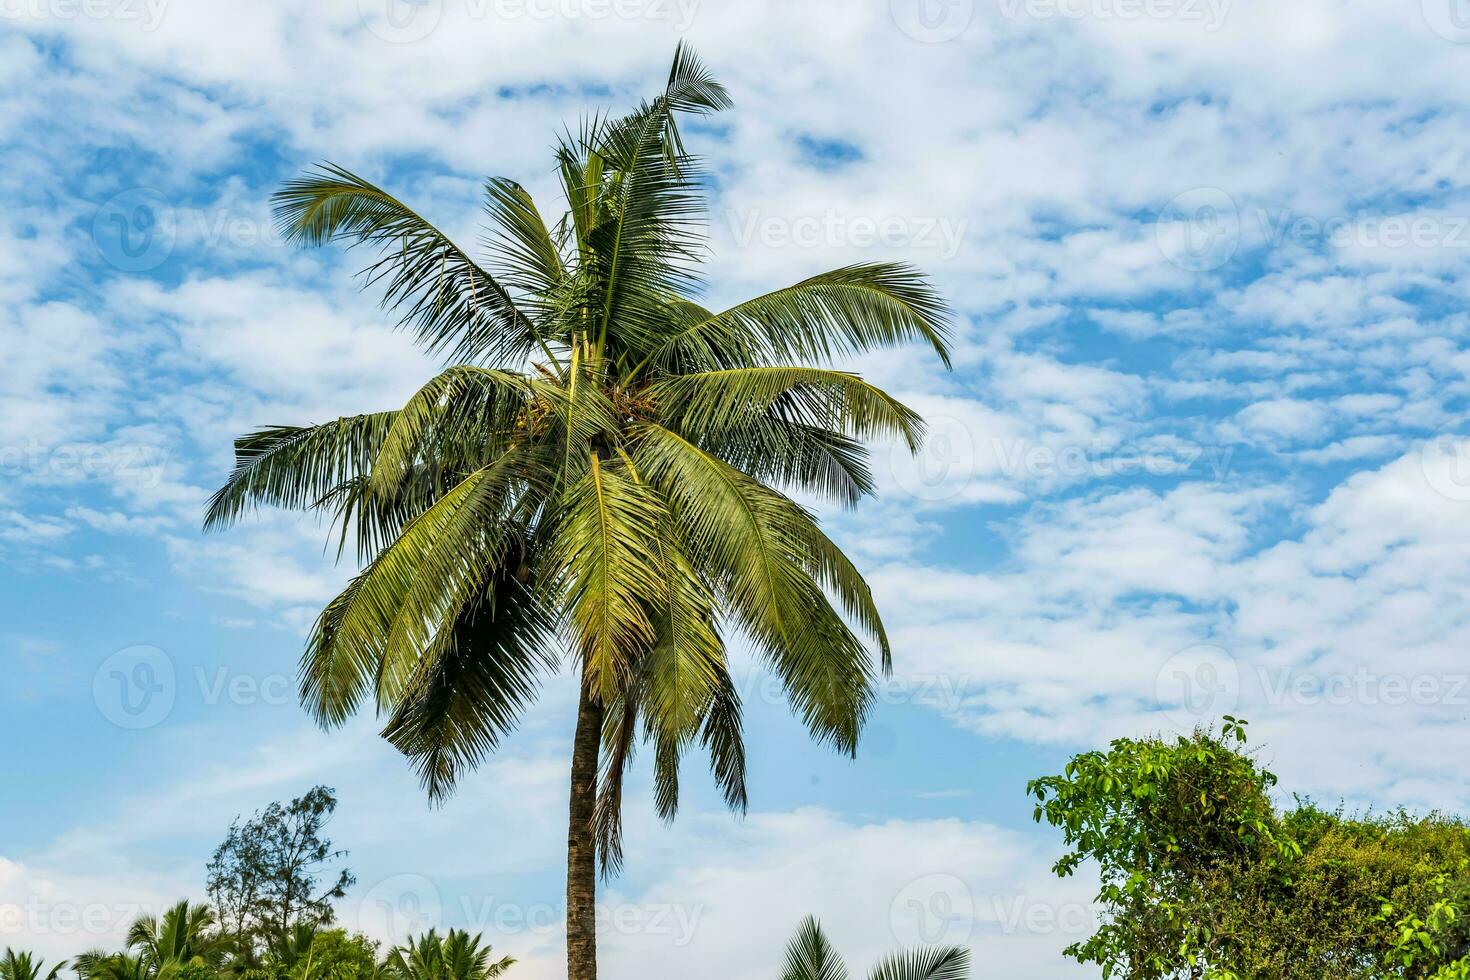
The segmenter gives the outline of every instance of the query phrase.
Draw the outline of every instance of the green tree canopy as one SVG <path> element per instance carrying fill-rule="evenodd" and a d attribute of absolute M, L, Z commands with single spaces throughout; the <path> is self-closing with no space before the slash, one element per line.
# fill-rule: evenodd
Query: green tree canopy
<path fill-rule="evenodd" d="M 1247 753 L 1245 722 L 1228 717 L 1220 734 L 1200 730 L 1189 736 L 1115 740 L 1107 751 L 1079 754 L 1061 774 L 1032 781 L 1036 818 L 1060 829 L 1069 850 L 1054 866 L 1058 875 L 1069 876 L 1085 865 L 1098 871 L 1102 919 L 1095 934 L 1065 951 L 1081 962 L 1101 965 L 1104 976 L 1144 980 L 1377 980 L 1461 976 L 1450 972 L 1470 949 L 1460 909 L 1470 908 L 1470 831 L 1460 820 L 1433 814 L 1417 818 L 1405 812 L 1351 816 L 1302 801 L 1281 811 L 1270 796 L 1277 780 Z"/>
<path fill-rule="evenodd" d="M 206 868 L 206 889 L 220 917 L 221 928 L 248 954 L 262 944 L 276 946 L 288 940 L 297 923 L 316 927 L 333 921 L 332 900 L 342 897 L 355 880 L 349 869 L 337 866 L 347 853 L 335 848 L 324 830 L 338 804 L 331 788 L 318 785 L 288 803 L 274 802 L 247 820 L 233 822 L 225 839 L 215 850 Z"/>

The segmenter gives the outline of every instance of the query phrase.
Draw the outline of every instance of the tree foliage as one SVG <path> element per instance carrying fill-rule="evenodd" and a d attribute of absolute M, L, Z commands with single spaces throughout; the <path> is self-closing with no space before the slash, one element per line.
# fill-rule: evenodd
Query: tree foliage
<path fill-rule="evenodd" d="M 1099 872 L 1102 919 L 1096 933 L 1065 951 L 1081 962 L 1098 964 L 1105 975 L 1141 980 L 1292 980 L 1460 977 L 1452 971 L 1470 949 L 1470 933 L 1460 915 L 1470 894 L 1470 832 L 1461 821 L 1436 814 L 1347 815 L 1300 801 L 1284 812 L 1270 798 L 1277 779 L 1246 754 L 1246 723 L 1227 716 L 1220 734 L 1199 730 L 1190 736 L 1115 740 L 1108 750 L 1075 756 L 1062 774 L 1032 781 L 1036 818 L 1060 829 L 1070 850 L 1054 865 L 1058 875 L 1070 875 L 1086 864 Z"/>
<path fill-rule="evenodd" d="M 516 961 L 510 956 L 495 958 L 489 944 L 483 943 L 479 935 L 471 936 L 467 931 L 451 929 L 442 937 L 432 928 L 428 933 L 392 950 L 385 961 L 384 971 L 393 980 L 494 980 L 504 974 Z"/>
<path fill-rule="evenodd" d="M 959 947 L 934 947 L 896 952 L 887 956 L 868 974 L 869 980 L 962 980 L 969 975 L 969 952 Z M 850 974 L 844 961 L 833 947 L 815 918 L 809 917 L 801 925 L 788 945 L 781 980 L 849 980 Z"/>
<path fill-rule="evenodd" d="M 336 866 L 347 852 L 335 849 L 324 830 L 338 804 L 331 788 L 318 785 L 288 803 L 274 802 L 247 820 L 233 822 L 225 839 L 215 850 L 207 866 L 206 889 L 220 916 L 223 930 L 250 951 L 263 945 L 279 945 L 289 938 L 295 925 L 303 923 L 313 927 L 332 922 L 332 900 L 342 897 L 355 880 L 349 869 Z"/>
<path fill-rule="evenodd" d="M 0 980 L 55 980 L 66 964 L 65 959 L 54 963 L 49 970 L 43 972 L 44 964 L 41 959 L 26 951 L 16 951 L 7 946 L 0 960 Z"/>

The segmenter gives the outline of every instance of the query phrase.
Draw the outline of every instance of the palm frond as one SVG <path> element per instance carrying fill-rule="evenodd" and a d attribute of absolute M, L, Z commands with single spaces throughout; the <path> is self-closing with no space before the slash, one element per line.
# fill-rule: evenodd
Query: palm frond
<path fill-rule="evenodd" d="M 782 980 L 847 980 L 848 972 L 845 964 L 827 939 L 816 919 L 808 916 L 788 945 Z"/>
<path fill-rule="evenodd" d="M 604 879 L 620 872 L 623 862 L 622 835 L 622 800 L 624 780 L 637 747 L 639 703 L 632 691 L 608 705 L 604 713 L 602 738 L 603 752 L 594 812 L 596 851 Z"/>
<path fill-rule="evenodd" d="M 508 289 L 518 291 L 523 305 L 540 308 L 543 313 L 549 310 L 539 298 L 555 295 L 567 275 L 566 261 L 529 192 L 517 182 L 504 178 L 491 178 L 485 185 L 485 209 L 492 225 L 485 242 L 494 263 L 499 279 Z"/>
<path fill-rule="evenodd" d="M 463 772 L 472 768 L 498 747 L 502 738 L 514 730 L 524 708 L 537 694 L 541 673 L 553 671 L 557 662 L 550 651 L 557 621 L 533 587 L 522 580 L 532 575 L 527 556 L 514 551 L 508 553 L 446 627 L 436 635 L 406 686 L 406 694 L 398 700 L 382 735 L 412 761 L 432 801 L 446 798 Z"/>
<path fill-rule="evenodd" d="M 869 652 L 838 616 L 813 578 L 805 554 L 811 543 L 812 522 L 800 507 L 669 430 L 650 424 L 640 428 L 634 456 L 639 468 L 667 499 L 679 525 L 685 548 L 700 567 L 709 569 L 725 609 L 756 643 L 783 682 L 793 705 L 817 740 L 830 741 L 843 752 L 853 753 L 873 694 Z"/>
<path fill-rule="evenodd" d="M 916 413 L 879 388 L 850 372 L 795 366 L 764 366 L 723 369 L 678 375 L 655 382 L 650 387 L 650 396 L 658 403 L 664 424 L 695 439 L 716 438 L 737 428 L 760 424 L 773 416 L 815 428 L 855 437 L 901 438 L 912 452 L 918 449 L 923 436 L 923 421 Z"/>
<path fill-rule="evenodd" d="M 225 484 L 210 498 L 204 523 L 206 531 L 227 526 L 261 504 L 297 510 L 315 507 L 347 481 L 371 472 L 372 463 L 396 415 L 391 411 L 338 419 L 321 425 L 306 427 L 280 426 L 265 428 L 235 440 L 236 463 Z"/>
<path fill-rule="evenodd" d="M 507 289 L 429 222 L 393 196 L 343 168 L 329 163 L 286 182 L 273 198 L 276 217 L 287 242 L 312 246 L 338 241 L 375 248 L 381 255 L 361 272 L 367 285 L 384 282 L 384 307 L 402 311 L 401 325 L 412 330 L 430 352 L 443 352 L 454 359 L 517 367 L 532 350 L 538 337 L 534 324 L 516 305 Z"/>
<path fill-rule="evenodd" d="M 702 439 L 701 445 L 715 455 L 763 483 L 798 493 L 807 493 L 851 507 L 874 491 L 874 480 L 868 464 L 868 451 L 861 442 L 844 434 L 790 420 L 772 413 L 752 420 L 751 424 Z"/>
<path fill-rule="evenodd" d="M 701 287 L 696 265 L 703 248 L 703 201 L 695 182 L 699 178 L 694 161 L 672 159 L 667 151 L 666 132 L 672 109 L 659 99 L 620 123 L 609 127 L 599 151 L 612 175 L 605 181 L 598 209 L 598 220 L 588 233 L 590 268 L 586 271 L 600 288 L 596 311 L 598 348 L 612 359 L 621 352 L 641 357 L 665 327 L 664 300 L 670 294 L 687 294 Z"/>
<path fill-rule="evenodd" d="M 647 612 L 664 598 L 657 557 L 646 532 L 664 517 L 658 499 L 623 467 L 605 463 L 595 452 L 589 454 L 586 474 L 568 488 L 553 538 L 558 579 L 565 583 L 564 603 L 583 665 L 585 682 L 604 705 L 612 703 L 631 684 L 637 663 L 656 640 L 656 630 Z"/>
<path fill-rule="evenodd" d="M 518 480 L 531 471 L 520 453 L 511 452 L 468 477 L 417 518 L 323 612 L 312 631 L 301 665 L 301 700 L 320 724 L 330 727 L 343 723 L 370 689 L 375 691 L 380 710 L 391 710 L 406 690 L 433 638 L 454 619 L 469 602 L 485 568 L 497 565 L 513 530 L 504 519 L 507 506 L 526 495 L 518 493 Z"/>
<path fill-rule="evenodd" d="M 967 950 L 957 947 L 943 947 L 912 950 L 890 954 L 870 975 L 870 980 L 965 980 L 969 973 L 969 954 Z"/>
<path fill-rule="evenodd" d="M 732 352 L 744 352 L 746 366 L 795 361 L 826 363 L 866 351 L 915 341 L 929 344 L 948 367 L 948 308 L 918 270 L 900 263 L 865 263 L 843 267 L 757 297 L 697 322 L 678 324 L 650 353 L 645 361 L 671 369 L 692 365 L 726 366 Z"/>
<path fill-rule="evenodd" d="M 433 465 L 454 472 L 469 472 L 505 452 L 513 438 L 527 436 L 516 431 L 524 412 L 539 390 L 549 387 L 535 379 L 516 372 L 457 364 L 429 380 L 393 418 L 374 460 L 372 475 L 375 491 L 391 495 L 419 465 Z"/>
<path fill-rule="evenodd" d="M 703 720 L 700 735 L 701 743 L 709 753 L 712 774 L 727 806 L 738 813 L 744 814 L 748 807 L 748 797 L 745 784 L 746 760 L 742 730 L 742 708 L 739 693 L 727 671 L 722 671 L 721 682 Z"/>

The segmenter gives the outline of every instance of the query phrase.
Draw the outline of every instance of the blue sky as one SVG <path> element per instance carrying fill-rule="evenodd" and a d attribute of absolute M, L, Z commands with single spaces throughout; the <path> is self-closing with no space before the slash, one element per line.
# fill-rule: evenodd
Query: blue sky
<path fill-rule="evenodd" d="M 957 310 L 954 370 L 913 348 L 854 363 L 928 417 L 933 437 L 918 461 L 875 445 L 879 498 L 826 519 L 869 576 L 894 636 L 896 668 L 855 763 L 811 746 L 757 669 L 745 669 L 753 810 L 732 820 L 691 763 L 686 804 L 672 828 L 655 820 L 644 791 L 630 800 L 628 871 L 607 889 L 604 945 L 611 974 L 772 976 L 780 944 L 803 915 L 817 913 L 858 962 L 900 942 L 971 941 L 997 976 L 1078 977 L 1059 951 L 1087 930 L 1089 882 L 1050 877 L 1059 842 L 1031 824 L 1024 782 L 1109 739 L 1242 714 L 1286 788 L 1347 805 L 1466 808 L 1461 768 L 1470 700 L 1464 653 L 1470 634 L 1470 316 L 1470 13 L 1461 0 L 892 0 L 886 3 L 653 0 L 364 0 L 342 3 L 16 0 L 0 9 L 0 568 L 3 743 L 11 792 L 0 807 L 0 942 L 62 955 L 116 942 L 133 914 L 202 890 L 203 863 L 233 817 L 325 781 L 343 801 L 332 830 L 359 879 L 340 918 L 388 942 L 435 923 L 481 929 L 532 978 L 556 976 L 570 698 L 566 681 L 551 683 L 516 739 L 440 810 L 429 809 L 411 774 L 365 720 L 331 736 L 315 731 L 293 700 L 303 629 L 346 576 L 314 521 L 274 513 L 221 536 L 198 530 L 204 500 L 228 470 L 231 437 L 260 425 L 311 422 L 399 404 L 435 369 L 354 285 L 354 257 L 286 250 L 269 224 L 268 194 L 318 159 L 335 161 L 396 191 L 467 246 L 477 243 L 479 179 L 512 176 L 555 210 L 549 147 L 560 126 L 655 91 L 679 37 L 690 39 L 732 91 L 737 109 L 689 131 L 711 168 L 709 303 L 719 306 L 853 260 L 904 259 L 927 269 Z"/>

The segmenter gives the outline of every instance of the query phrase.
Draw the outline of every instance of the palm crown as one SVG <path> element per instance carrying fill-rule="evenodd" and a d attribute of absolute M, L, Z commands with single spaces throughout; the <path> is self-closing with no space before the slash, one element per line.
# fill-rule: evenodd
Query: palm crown
<path fill-rule="evenodd" d="M 969 952 L 960 947 L 929 947 L 896 952 L 884 958 L 869 974 L 869 980 L 964 980 L 969 974 Z M 809 916 L 801 925 L 789 943 L 781 980 L 849 980 L 851 975 L 843 959 L 831 945 L 817 920 Z"/>
<path fill-rule="evenodd" d="M 67 965 L 65 959 L 53 964 L 49 971 L 43 973 L 43 961 L 26 951 L 15 951 L 6 946 L 3 956 L 0 956 L 0 980 L 57 980 L 61 970 Z"/>
<path fill-rule="evenodd" d="M 833 361 L 884 345 L 920 340 L 945 359 L 946 308 L 919 274 L 905 265 L 874 263 L 843 267 L 715 313 L 697 303 L 701 257 L 701 164 L 685 150 L 676 119 L 721 110 L 730 100 L 693 54 L 680 47 L 663 93 L 624 118 L 594 118 L 561 138 L 555 157 L 566 214 L 549 225 L 521 185 L 498 177 L 485 185 L 486 256 L 478 262 L 394 197 L 337 166 L 325 166 L 290 182 L 277 194 L 277 213 L 290 240 L 312 245 L 336 241 L 378 250 L 364 273 L 426 347 L 453 362 L 400 408 L 306 427 L 268 427 L 236 441 L 237 466 L 210 504 L 206 526 L 224 526 L 259 504 L 330 511 L 366 566 L 323 611 L 310 636 L 301 671 L 302 700 L 323 725 L 339 725 L 370 696 L 387 719 L 384 736 L 411 760 L 434 798 L 497 746 L 558 660 L 557 644 L 571 648 L 602 744 L 597 847 L 606 868 L 618 863 L 618 811 L 623 773 L 638 742 L 653 746 L 657 810 L 667 818 L 678 805 L 678 759 L 697 742 L 708 751 L 715 779 L 732 808 L 746 805 L 740 701 L 729 672 L 725 638 L 731 629 L 750 639 L 815 737 L 851 753 L 870 702 L 876 656 L 886 670 L 889 646 L 867 584 L 789 491 L 852 503 L 874 488 L 861 439 L 896 438 L 917 448 L 923 425 L 913 411 Z"/>
<path fill-rule="evenodd" d="M 508 956 L 494 960 L 491 946 L 482 943 L 480 935 L 471 936 L 467 931 L 450 929 L 442 939 L 434 929 L 407 944 L 393 949 L 386 960 L 386 972 L 396 980 L 493 980 L 503 975 L 516 961 Z"/>

